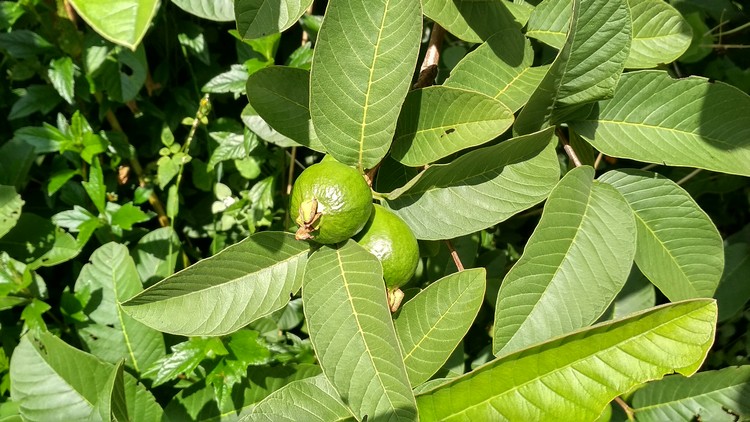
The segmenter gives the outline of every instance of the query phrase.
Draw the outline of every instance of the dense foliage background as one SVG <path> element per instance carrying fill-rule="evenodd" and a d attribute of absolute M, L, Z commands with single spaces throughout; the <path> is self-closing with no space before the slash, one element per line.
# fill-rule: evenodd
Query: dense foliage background
<path fill-rule="evenodd" d="M 322 153 L 305 147 L 270 128 L 247 103 L 246 84 L 253 73 L 275 64 L 310 70 L 315 42 L 327 2 L 317 1 L 284 32 L 258 37 L 234 14 L 232 1 L 143 1 L 135 26 L 119 28 L 114 22 L 83 20 L 86 8 L 74 8 L 67 0 L 0 1 L 0 70 L 0 108 L 5 116 L 0 125 L 0 421 L 17 417 L 19 397 L 10 398 L 15 371 L 24 370 L 19 362 L 11 369 L 10 358 L 27 330 L 43 337 L 47 348 L 58 347 L 60 359 L 70 359 L 70 345 L 101 361 L 117 364 L 128 354 L 133 358 L 112 375 L 114 382 L 130 373 L 148 388 L 153 397 L 140 407 L 140 420 L 152 419 L 159 406 L 174 420 L 234 419 L 272 392 L 291 381 L 320 373 L 298 296 L 281 309 L 234 333 L 218 337 L 187 337 L 139 327 L 136 342 L 149 343 L 149 354 L 122 353 L 123 314 L 99 305 L 106 300 L 124 301 L 145 288 L 260 231 L 295 231 L 287 207 L 292 180 L 301 170 L 324 157 Z M 750 188 L 747 177 L 689 168 L 662 166 L 596 155 L 594 149 L 580 147 L 587 164 L 597 162 L 597 174 L 624 167 L 653 170 L 679 184 L 710 217 L 724 240 L 726 266 L 715 297 L 728 303 L 719 307 L 719 325 L 703 371 L 750 364 L 749 313 L 746 303 L 750 295 Z M 450 252 L 454 248 L 465 268 L 486 268 L 488 293 L 468 333 L 436 377 L 453 377 L 478 367 L 493 357 L 491 338 L 495 300 L 502 279 L 518 260 L 542 213 L 543 202 L 496 225 L 446 242 L 421 240 L 422 260 L 406 296 L 457 270 Z M 696 75 L 727 83 L 750 94 L 750 26 L 743 2 L 675 0 L 670 2 L 692 27 L 693 41 L 679 59 L 660 68 L 674 77 Z M 602 320 L 669 302 L 637 270 Z M 445 32 L 435 82 L 444 82 L 461 58 L 478 46 Z M 387 157 L 373 186 L 377 192 L 388 192 L 403 185 L 418 172 Z M 550 64 L 558 50 L 534 39 L 534 66 Z M 430 38 L 431 20 L 425 19 L 419 61 L 424 57 Z M 561 147 L 556 150 L 563 173 L 574 167 Z M 107 277 L 119 279 L 128 291 L 108 291 Z M 738 387 L 746 399 L 743 417 L 749 417 L 748 378 Z M 96 17 L 96 1 L 87 12 Z M 575 148 L 584 141 L 570 139 Z M 206 311 L 186 308 L 185 313 Z M 412 83 L 418 81 L 418 65 Z"/>

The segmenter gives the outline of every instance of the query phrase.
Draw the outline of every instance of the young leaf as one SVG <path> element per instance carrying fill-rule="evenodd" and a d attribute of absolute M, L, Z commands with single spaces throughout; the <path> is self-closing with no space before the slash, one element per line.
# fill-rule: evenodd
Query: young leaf
<path fill-rule="evenodd" d="M 423 0 L 424 15 L 436 22 L 452 34 L 465 41 L 480 43 L 499 31 L 510 28 L 518 29 L 518 24 L 503 1 L 490 1 L 456 0 L 449 1 L 439 0 Z"/>
<path fill-rule="evenodd" d="M 302 69 L 280 66 L 274 66 L 258 71 L 249 77 L 246 86 L 247 96 L 250 104 L 259 116 L 273 128 L 281 134 L 288 137 L 304 146 L 322 152 L 326 151 L 315 133 L 310 119 L 309 98 L 309 84 L 310 72 Z"/>
<path fill-rule="evenodd" d="M 449 164 L 433 165 L 413 179 L 405 186 L 385 195 L 386 205 L 409 225 L 417 238 L 430 240 L 449 239 L 478 231 L 496 224 L 544 200 L 559 179 L 559 165 L 552 140 L 552 129 L 512 139 L 493 146 L 478 149 L 463 155 Z"/>
<path fill-rule="evenodd" d="M 590 325 L 604 312 L 625 283 L 629 275 L 635 250 L 636 229 L 632 212 L 620 194 L 610 186 L 593 180 L 594 168 L 585 166 L 573 169 L 564 177 L 550 194 L 540 221 L 527 243 L 522 256 L 506 276 L 500 288 L 495 308 L 493 351 L 495 355 L 507 354 Z"/>
<path fill-rule="evenodd" d="M 0 239 L 15 226 L 21 214 L 22 208 L 25 202 L 22 198 L 20 194 L 16 193 L 16 189 L 12 186 L 0 185 Z"/>
<path fill-rule="evenodd" d="M 625 319 L 600 325 L 514 353 L 493 361 L 465 375 L 419 395 L 416 400 L 422 420 L 452 421 L 457 420 L 595 420 L 611 400 L 642 383 L 676 371 L 689 376 L 699 368 L 713 342 L 717 310 L 714 300 L 696 300 L 662 306 Z"/>
<path fill-rule="evenodd" d="M 612 96 L 623 69 L 629 51 L 631 39 L 631 29 L 629 9 L 625 0 L 596 0 L 581 2 L 574 0 L 570 29 L 566 42 L 545 76 L 518 117 L 514 130 L 517 134 L 525 134 L 537 131 L 545 127 L 549 122 L 556 123 L 564 109 L 576 106 Z"/>
<path fill-rule="evenodd" d="M 433 86 L 428 88 L 413 90 L 407 96 L 398 120 L 392 152 L 392 156 L 404 165 L 416 167 L 431 163 L 461 150 L 488 142 L 501 134 L 510 127 L 514 119 L 512 111 L 500 102 L 483 94 L 456 88 L 441 86 Z"/>
<path fill-rule="evenodd" d="M 417 420 L 416 407 L 386 299 L 385 285 L 382 279 L 382 270 L 377 258 L 355 242 L 350 240 L 336 248 L 325 246 L 311 254 L 306 267 L 302 294 L 307 325 L 312 343 L 324 374 L 359 419 L 367 415 L 368 419 L 377 420 L 384 419 L 398 421 Z"/>
<path fill-rule="evenodd" d="M 240 419 L 240 422 L 259 421 L 267 421 L 271 422 L 282 421 L 296 422 L 301 421 L 338 422 L 349 421 L 353 422 L 357 420 L 349 409 L 341 400 L 338 393 L 323 375 L 316 376 L 293 382 L 272 393 L 254 407 L 252 413 Z"/>
<path fill-rule="evenodd" d="M 570 123 L 573 129 L 600 151 L 606 155 L 666 165 L 696 167 L 726 173 L 750 176 L 750 121 L 746 118 L 750 107 L 750 96 L 736 88 L 719 82 L 710 84 L 705 78 L 691 77 L 679 80 L 672 79 L 665 71 L 638 71 L 624 74 L 612 99 L 600 102 L 594 112 L 584 119 Z"/>
<path fill-rule="evenodd" d="M 750 366 L 745 366 L 724 368 L 720 370 L 701 372 L 689 378 L 677 375 L 667 377 L 660 381 L 651 383 L 637 390 L 633 398 L 633 410 L 638 421 L 695 420 L 707 421 L 730 420 L 744 420 L 750 416 L 750 403 L 748 392 L 750 388 Z"/>
<path fill-rule="evenodd" d="M 123 312 L 119 303 L 126 300 L 142 290 L 142 286 L 133 262 L 128 253 L 128 249 L 123 245 L 111 242 L 100 247 L 91 255 L 90 262 L 83 267 L 75 284 L 75 292 L 79 295 L 82 291 L 99 299 L 87 304 L 84 311 L 89 320 L 86 325 L 80 327 L 78 331 L 82 341 L 94 355 L 110 363 L 114 363 L 125 358 L 127 366 L 140 373 L 164 355 L 165 346 L 162 334 L 134 320 Z"/>
<path fill-rule="evenodd" d="M 12 379 L 11 398 L 20 405 L 20 412 L 25 420 L 88 420 L 99 415 L 96 407 L 101 393 L 105 388 L 114 369 L 114 365 L 103 362 L 91 355 L 74 348 L 52 334 L 44 332 L 36 339 L 27 335 L 23 337 L 13 353 L 10 369 Z M 151 393 L 130 374 L 124 373 L 124 387 L 127 404 L 127 413 L 133 420 L 146 421 L 161 421 L 163 413 Z"/>
<path fill-rule="evenodd" d="M 599 177 L 600 182 L 612 185 L 623 195 L 636 216 L 638 238 L 635 261 L 641 271 L 672 301 L 701 297 L 712 297 L 720 280 L 724 265 L 722 239 L 710 218 L 680 186 L 668 179 L 655 173 L 636 170 L 627 169 L 611 171 Z"/>
<path fill-rule="evenodd" d="M 143 291 L 122 305 L 127 313 L 147 325 L 164 332 L 183 335 L 221 335 L 230 333 L 261 317 L 281 308 L 289 301 L 290 295 L 299 290 L 308 251 L 308 244 L 295 240 L 293 235 L 277 232 L 262 232 L 253 235 L 240 242 L 169 277 Z"/>
<path fill-rule="evenodd" d="M 313 0 L 236 0 L 234 8 L 237 28 L 242 38 L 247 39 L 252 39 L 264 37 L 270 34 L 282 32 L 296 23 L 308 7 L 312 4 Z"/>
<path fill-rule="evenodd" d="M 474 50 L 466 55 L 450 72 L 450 77 L 444 82 L 443 86 L 460 88 L 480 92 L 500 101 L 514 112 L 521 108 L 525 104 L 548 70 L 550 66 L 532 67 L 534 53 L 529 41 L 515 28 L 502 31 L 494 35 Z"/>
<path fill-rule="evenodd" d="M 364 169 L 374 167 L 387 153 L 394 133 L 400 107 L 407 93 L 419 50 L 422 20 L 421 8 L 419 0 L 329 0 L 325 18 L 318 36 L 311 70 L 310 91 L 310 111 L 315 132 L 327 151 L 340 162 Z"/>
<path fill-rule="evenodd" d="M 70 57 L 64 57 L 50 62 L 50 68 L 48 71 L 48 76 L 52 84 L 60 96 L 70 104 L 74 104 L 75 70 L 75 65 Z"/>
<path fill-rule="evenodd" d="M 430 379 L 446 362 L 451 354 L 469 330 L 483 302 L 486 274 L 483 268 L 465 270 L 445 277 L 431 284 L 403 305 L 395 321 L 395 327 L 403 355 L 405 364 L 411 385 L 416 386 Z"/>
<path fill-rule="evenodd" d="M 202 18 L 214 21 L 223 22 L 229 22 L 235 20 L 235 13 L 234 0 L 172 0 L 170 1 L 183 10 L 189 13 Z"/>
<path fill-rule="evenodd" d="M 76 11 L 99 35 L 112 42 L 135 50 L 145 35 L 158 9 L 159 0 L 139 0 L 135 2 L 131 0 L 71 0 L 70 3 Z"/>

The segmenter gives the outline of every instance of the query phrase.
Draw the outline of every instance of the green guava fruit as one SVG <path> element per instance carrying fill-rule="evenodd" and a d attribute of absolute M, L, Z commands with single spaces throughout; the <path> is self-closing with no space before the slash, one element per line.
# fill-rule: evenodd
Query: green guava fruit
<path fill-rule="evenodd" d="M 383 268 L 383 275 L 388 291 L 395 291 L 408 282 L 414 274 L 418 264 L 420 254 L 417 240 L 408 225 L 394 213 L 379 205 L 374 205 L 374 211 L 363 230 L 354 238 L 357 242 L 380 260 Z"/>
<path fill-rule="evenodd" d="M 373 208 L 371 191 L 363 176 L 353 168 L 333 160 L 328 160 L 310 166 L 299 175 L 293 186 L 290 202 L 290 212 L 299 226 L 296 236 L 297 240 L 312 240 L 321 244 L 334 244 L 350 238 L 359 232 L 367 223 Z"/>

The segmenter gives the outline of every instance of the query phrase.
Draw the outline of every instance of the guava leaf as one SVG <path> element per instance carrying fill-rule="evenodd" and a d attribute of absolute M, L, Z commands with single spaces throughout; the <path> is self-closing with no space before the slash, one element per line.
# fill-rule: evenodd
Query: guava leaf
<path fill-rule="evenodd" d="M 514 28 L 502 31 L 494 35 L 468 54 L 451 70 L 449 78 L 444 82 L 443 86 L 461 88 L 479 92 L 499 100 L 514 112 L 521 108 L 525 104 L 548 70 L 549 66 L 532 67 L 534 52 L 529 42 L 520 31 Z"/>
<path fill-rule="evenodd" d="M 406 96 L 419 51 L 422 22 L 420 2 L 416 0 L 330 0 L 317 40 L 311 69 L 310 92 L 310 111 L 315 132 L 329 154 L 342 163 L 365 169 L 374 167 L 386 154 L 390 147 L 400 108 Z"/>
<path fill-rule="evenodd" d="M 544 77 L 517 118 L 514 131 L 519 134 L 525 134 L 537 131 L 547 126 L 550 122 L 557 123 L 571 108 L 612 96 L 624 67 L 631 41 L 631 29 L 629 9 L 625 0 L 594 0 L 582 2 L 574 0 L 570 28 L 566 42 Z"/>
<path fill-rule="evenodd" d="M 316 376 L 292 382 L 272 393 L 254 407 L 252 413 L 241 419 L 240 422 L 261 421 L 275 422 L 280 421 L 295 422 L 299 421 L 322 422 L 353 421 L 357 420 L 349 409 L 341 400 L 338 393 L 323 375 Z"/>
<path fill-rule="evenodd" d="M 627 0 L 632 20 L 632 40 L 630 52 L 625 64 L 625 68 L 652 68 L 664 63 L 669 63 L 680 57 L 690 45 L 693 32 L 689 24 L 681 14 L 668 3 L 662 0 Z M 539 4 L 531 14 L 528 24 L 527 36 L 537 39 L 549 45 L 559 49 L 564 45 L 571 16 L 571 0 L 546 0 Z"/>
<path fill-rule="evenodd" d="M 635 214 L 638 233 L 638 240 L 635 261 L 641 271 L 672 301 L 701 297 L 712 297 L 720 281 L 724 265 L 722 238 L 710 218 L 698 205 L 687 192 L 674 182 L 655 173 L 629 169 L 611 171 L 599 177 L 600 182 L 612 185 L 623 195 Z"/>
<path fill-rule="evenodd" d="M 310 337 L 323 372 L 358 419 L 366 416 L 371 420 L 412 421 L 417 420 L 416 407 L 388 306 L 381 267 L 377 258 L 355 242 L 351 240 L 336 247 L 325 246 L 312 253 L 306 266 L 302 294 L 305 314 Z"/>
<path fill-rule="evenodd" d="M 102 37 L 112 42 L 135 50 L 145 35 L 153 18 L 158 10 L 159 0 L 70 0 L 70 3 L 81 17 Z"/>
<path fill-rule="evenodd" d="M 509 28 L 518 28 L 513 15 L 504 1 L 453 0 L 449 1 L 439 0 L 423 0 L 424 15 L 436 22 L 452 34 L 465 41 L 480 43 L 499 31 Z"/>
<path fill-rule="evenodd" d="M 714 338 L 717 310 L 714 300 L 695 300 L 658 307 L 621 320 L 606 323 L 537 345 L 490 362 L 463 376 L 438 386 L 417 396 L 417 403 L 422 420 L 456 421 L 461 420 L 517 420 L 521 421 L 542 420 L 595 420 L 611 400 L 643 382 L 660 378 L 675 371 L 688 376 L 696 372 L 704 360 Z"/>
<path fill-rule="evenodd" d="M 651 308 L 656 305 L 656 294 L 654 285 L 647 279 L 634 264 L 626 282 L 622 289 L 618 294 L 610 307 L 612 316 L 608 319 L 617 319 L 622 318 L 636 312 Z"/>
<path fill-rule="evenodd" d="M 458 272 L 442 278 L 431 284 L 403 305 L 394 324 L 404 358 L 404 363 L 412 386 L 416 386 L 430 379 L 446 362 L 470 328 L 483 302 L 486 273 L 482 267 Z"/>
<path fill-rule="evenodd" d="M 22 337 L 11 358 L 10 371 L 12 379 L 11 390 L 11 399 L 19 404 L 22 417 L 27 420 L 80 420 L 99 419 L 97 404 L 101 396 L 101 392 L 106 390 L 115 366 L 101 361 L 89 354 L 74 348 L 52 334 L 43 331 L 38 338 L 32 338 L 28 335 Z M 149 391 L 130 374 L 124 372 L 124 390 L 128 413 L 132 420 L 145 421 L 161 421 L 163 412 Z"/>
<path fill-rule="evenodd" d="M 304 13 L 307 8 L 312 4 L 313 0 L 235 0 L 234 9 L 238 32 L 245 39 L 261 38 L 274 33 L 280 33 L 294 25 Z"/>
<path fill-rule="evenodd" d="M 227 22 L 235 20 L 234 4 L 236 0 L 170 0 L 176 5 L 183 10 L 193 15 L 209 20 L 223 22 Z"/>
<path fill-rule="evenodd" d="M 131 252 L 134 261 L 140 278 L 145 286 L 149 286 L 173 274 L 179 252 L 181 248 L 179 238 L 172 228 L 168 227 L 163 227 L 149 232 L 140 239 Z"/>
<path fill-rule="evenodd" d="M 636 230 L 633 214 L 621 194 L 611 186 L 593 180 L 594 169 L 584 165 L 569 171 L 549 195 L 540 221 L 527 243 L 521 257 L 504 278 L 499 291 L 495 308 L 493 351 L 495 355 L 504 355 L 590 325 L 600 317 L 626 282 L 631 268 L 636 246 Z"/>
<path fill-rule="evenodd" d="M 673 79 L 664 71 L 639 71 L 624 74 L 612 99 L 600 102 L 591 115 L 578 121 L 570 122 L 571 127 L 597 149 L 606 155 L 665 165 L 701 168 L 725 173 L 750 176 L 750 122 L 747 118 L 750 107 L 750 96 L 730 85 L 718 82 L 710 83 L 705 78 L 691 77 L 678 80 Z"/>
<path fill-rule="evenodd" d="M 310 115 L 309 102 L 309 84 L 310 72 L 306 70 L 281 66 L 274 66 L 257 71 L 248 78 L 246 89 L 250 105 L 260 117 L 279 133 L 295 141 L 304 146 L 321 152 L 325 151 L 313 128 Z"/>
<path fill-rule="evenodd" d="M 511 125 L 514 119 L 512 111 L 500 102 L 481 93 L 442 86 L 434 86 L 421 89 L 412 90 L 407 96 L 402 108 L 397 125 L 392 152 L 393 158 L 405 165 L 415 167 L 434 162 L 461 150 L 488 142 L 506 131 Z"/>
<path fill-rule="evenodd" d="M 689 378 L 679 375 L 668 376 L 662 380 L 648 384 L 637 391 L 633 397 L 633 407 L 638 421 L 694 420 L 713 421 L 727 421 L 742 420 L 750 416 L 750 403 L 748 396 L 750 389 L 750 365 L 730 367 L 714 371 L 700 372 Z"/>
<path fill-rule="evenodd" d="M 559 166 L 552 138 L 552 128 L 544 131 L 512 139 L 493 146 L 478 149 L 467 153 L 448 164 L 435 164 L 422 172 L 403 187 L 385 195 L 385 205 L 408 224 L 417 238 L 430 240 L 449 239 L 475 232 L 494 225 L 544 200 L 559 179 Z"/>
<path fill-rule="evenodd" d="M 83 266 L 75 285 L 75 292 L 79 294 L 84 293 L 98 299 L 89 301 L 83 311 L 89 319 L 88 323 L 78 329 L 79 337 L 92 353 L 101 359 L 113 363 L 125 358 L 127 366 L 140 373 L 165 354 L 165 346 L 162 333 L 147 327 L 123 312 L 120 303 L 142 291 L 142 285 L 132 259 L 124 245 L 111 242 L 100 247 L 91 255 L 90 262 Z"/>
<path fill-rule="evenodd" d="M 293 235 L 279 232 L 260 232 L 159 282 L 122 304 L 124 310 L 134 318 L 159 331 L 188 336 L 212 336 L 228 334 L 263 316 L 283 307 L 290 300 L 290 295 L 299 290 L 309 247 L 306 243 L 295 240 Z"/>
<path fill-rule="evenodd" d="M 750 298 L 750 283 L 748 283 L 748 274 L 750 274 L 750 246 L 745 243 L 736 243 L 728 245 L 724 250 L 725 254 L 725 264 L 722 278 L 714 295 L 717 301 L 719 308 L 719 322 L 727 320 L 743 309 L 743 307 Z"/>

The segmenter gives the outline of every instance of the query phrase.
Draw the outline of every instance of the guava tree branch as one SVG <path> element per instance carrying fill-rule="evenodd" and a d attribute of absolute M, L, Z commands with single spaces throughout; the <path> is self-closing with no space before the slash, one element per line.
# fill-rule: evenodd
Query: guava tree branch
<path fill-rule="evenodd" d="M 577 156 L 574 150 L 570 145 L 566 136 L 560 127 L 556 127 L 556 133 L 562 145 L 564 150 L 568 156 L 571 161 L 573 162 L 576 167 L 582 166 L 582 162 L 580 160 Z"/>
<path fill-rule="evenodd" d="M 421 88 L 433 85 L 437 74 L 441 48 L 445 35 L 445 31 L 441 26 L 434 22 L 432 29 L 431 35 L 426 53 L 422 64 L 420 68 L 420 73 L 416 82 L 412 88 L 415 89 Z"/>
<path fill-rule="evenodd" d="M 445 242 L 450 252 L 450 254 L 458 270 L 458 271 L 462 271 L 465 269 L 455 248 L 450 240 L 445 240 Z"/>

